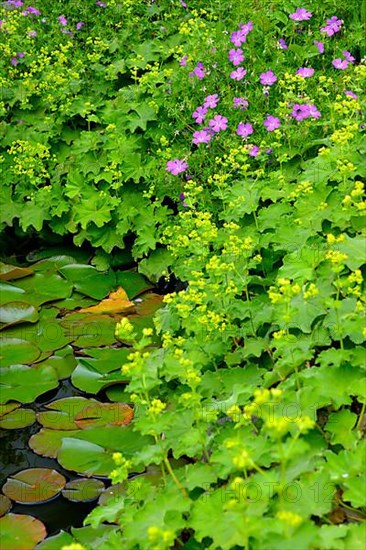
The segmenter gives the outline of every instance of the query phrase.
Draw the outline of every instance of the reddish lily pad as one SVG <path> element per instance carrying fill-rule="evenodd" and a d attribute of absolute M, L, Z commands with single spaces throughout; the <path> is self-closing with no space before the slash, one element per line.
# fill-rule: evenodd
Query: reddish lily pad
<path fill-rule="evenodd" d="M 33 323 L 37 321 L 39 317 L 37 310 L 34 306 L 29 303 L 20 301 L 12 301 L 14 302 L 9 302 L 0 306 L 0 322 L 5 326 L 16 324 L 22 322 L 28 322 Z"/>
<path fill-rule="evenodd" d="M 13 280 L 29 276 L 33 273 L 33 269 L 26 267 L 21 267 L 8 264 L 3 264 L 5 263 L 0 262 L 0 280 L 4 281 Z"/>
<path fill-rule="evenodd" d="M 69 397 L 54 401 L 45 407 L 48 410 L 37 414 L 37 420 L 43 426 L 55 430 L 76 430 L 80 427 L 75 423 L 75 418 L 77 414 L 88 414 L 87 412 L 90 407 L 94 410 L 94 408 L 100 406 L 99 402 L 93 399 L 89 399 L 82 397 Z"/>
<path fill-rule="evenodd" d="M 9 498 L 20 504 L 30 504 L 47 502 L 59 494 L 66 484 L 66 478 L 60 474 L 55 470 L 44 468 L 30 468 L 17 473 L 9 477 L 3 487 L 3 493 Z"/>
<path fill-rule="evenodd" d="M 56 430 L 44 428 L 35 434 L 30 438 L 28 443 L 30 447 L 36 454 L 47 457 L 52 458 L 56 458 L 64 437 L 76 437 L 80 432 L 76 430 L 72 431 L 73 430 Z"/>
<path fill-rule="evenodd" d="M 12 506 L 11 500 L 9 498 L 2 494 L 0 494 L 0 517 L 4 516 L 11 508 Z"/>
<path fill-rule="evenodd" d="M 23 428 L 32 424 L 35 422 L 36 418 L 35 412 L 31 409 L 21 408 L 19 403 L 9 403 L 5 405 L 0 405 L 0 428 L 7 429 L 16 429 Z"/>
<path fill-rule="evenodd" d="M 17 364 L 28 364 L 33 362 L 39 358 L 41 351 L 36 344 L 25 339 L 16 338 L 5 336 L 0 339 L 0 352 L 1 366 L 6 367 Z M 7 330 L 5 335 L 10 333 Z"/>
<path fill-rule="evenodd" d="M 93 427 L 109 425 L 115 425 L 120 426 L 129 424 L 132 420 L 133 416 L 133 409 L 126 404 L 120 403 L 96 403 L 89 406 L 75 415 L 75 424 L 81 429 L 85 429 L 93 426 Z"/>
<path fill-rule="evenodd" d="M 65 487 L 62 491 L 62 495 L 69 500 L 73 502 L 87 502 L 92 501 L 98 498 L 105 489 L 105 485 L 101 480 L 84 478 L 73 480 L 67 483 Z"/>
<path fill-rule="evenodd" d="M 31 516 L 9 513 L 0 519 L 0 530 L 2 538 L 1 548 L 5 550 L 33 550 L 36 544 L 44 539 L 47 534 L 45 526 L 42 522 Z"/>

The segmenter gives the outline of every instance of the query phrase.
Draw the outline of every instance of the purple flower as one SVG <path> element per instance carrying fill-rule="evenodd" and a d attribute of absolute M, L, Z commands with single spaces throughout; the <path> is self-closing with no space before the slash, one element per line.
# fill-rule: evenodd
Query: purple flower
<path fill-rule="evenodd" d="M 234 31 L 231 35 L 231 41 L 235 46 L 239 47 L 244 43 L 246 42 L 246 34 L 241 31 Z"/>
<path fill-rule="evenodd" d="M 16 66 L 18 63 L 18 61 L 16 57 L 12 57 L 10 63 L 14 66 Z"/>
<path fill-rule="evenodd" d="M 270 148 L 268 149 L 264 152 L 268 155 L 272 153 L 273 152 L 273 148 Z"/>
<path fill-rule="evenodd" d="M 358 98 L 357 94 L 356 94 L 353 92 L 348 90 L 344 92 L 346 96 L 353 98 L 351 99 L 356 99 Z"/>
<path fill-rule="evenodd" d="M 183 8 L 187 8 L 187 4 L 183 1 L 185 0 L 180 0 L 181 5 Z"/>
<path fill-rule="evenodd" d="M 209 121 L 209 127 L 216 133 L 220 131 L 226 130 L 227 126 L 228 119 L 226 117 L 219 115 L 215 115 L 214 118 Z"/>
<path fill-rule="evenodd" d="M 308 110 L 309 116 L 313 117 L 311 118 L 319 119 L 321 116 L 321 114 L 315 106 L 314 104 L 308 104 Z"/>
<path fill-rule="evenodd" d="M 185 196 L 184 193 L 181 193 L 179 196 L 179 198 L 182 202 L 182 206 L 185 208 L 189 207 L 187 206 L 189 205 L 185 202 L 184 198 L 185 200 Z"/>
<path fill-rule="evenodd" d="M 202 80 L 206 75 L 203 64 L 202 62 L 198 62 L 196 67 L 194 68 L 192 72 L 189 73 L 189 76 L 192 77 L 192 78 L 196 76 L 198 79 Z"/>
<path fill-rule="evenodd" d="M 282 38 L 278 40 L 278 43 L 281 49 L 287 50 L 288 48 L 288 47 L 284 39 Z"/>
<path fill-rule="evenodd" d="M 295 104 L 293 105 L 293 109 L 291 115 L 294 118 L 299 122 L 306 119 L 310 117 L 317 119 L 321 117 L 321 115 L 317 108 L 316 108 L 314 104 L 306 104 L 306 103 L 301 105 L 299 104 Z"/>
<path fill-rule="evenodd" d="M 307 78 L 313 76 L 314 72 L 314 69 L 310 68 L 302 67 L 297 70 L 296 74 L 304 78 Z"/>
<path fill-rule="evenodd" d="M 240 108 L 241 110 L 245 110 L 247 109 L 249 105 L 248 101 L 244 98 L 240 97 L 235 97 L 234 96 L 233 101 L 234 108 Z"/>
<path fill-rule="evenodd" d="M 97 2 L 96 0 L 95 5 L 103 8 L 106 8 L 107 6 L 104 2 L 98 1 Z"/>
<path fill-rule="evenodd" d="M 15 7 L 15 8 L 19 8 L 19 7 L 23 6 L 23 2 L 20 0 L 8 0 L 7 3 L 9 5 L 11 5 Z"/>
<path fill-rule="evenodd" d="M 230 49 L 228 57 L 230 62 L 231 61 L 232 62 L 234 66 L 238 66 L 244 59 L 243 51 L 239 48 L 237 49 Z"/>
<path fill-rule="evenodd" d="M 265 72 L 260 75 L 260 81 L 262 85 L 266 85 L 270 86 L 274 84 L 277 80 L 277 79 L 276 75 L 271 71 L 273 70 L 268 70 L 270 71 Z"/>
<path fill-rule="evenodd" d="M 194 144 L 207 143 L 211 140 L 211 135 L 206 129 L 202 129 L 204 130 L 194 132 L 193 134 L 193 138 L 192 140 Z"/>
<path fill-rule="evenodd" d="M 205 105 L 204 106 L 200 106 L 193 112 L 192 116 L 197 124 L 201 124 L 204 120 L 207 113 L 207 109 Z"/>
<path fill-rule="evenodd" d="M 183 160 L 177 159 L 173 160 L 171 160 L 167 162 L 166 166 L 166 170 L 172 174 L 173 175 L 177 175 L 185 171 L 188 167 L 187 163 Z"/>
<path fill-rule="evenodd" d="M 67 19 L 62 15 L 58 18 L 59 23 L 63 26 L 66 26 L 68 23 Z"/>
<path fill-rule="evenodd" d="M 341 27 L 343 23 L 343 21 L 336 16 L 332 16 L 331 18 L 326 20 L 326 25 L 320 29 L 320 31 L 326 34 L 330 37 L 341 30 Z"/>
<path fill-rule="evenodd" d="M 26 9 L 26 13 L 27 11 L 29 14 L 38 16 L 42 14 L 41 13 L 37 8 L 30 6 L 29 5 Z"/>
<path fill-rule="evenodd" d="M 259 147 L 254 145 L 251 148 L 248 152 L 249 155 L 253 157 L 259 156 L 258 155 L 260 151 Z"/>
<path fill-rule="evenodd" d="M 342 51 L 343 56 L 347 59 L 346 60 L 350 62 L 351 63 L 353 63 L 355 60 L 355 58 L 351 55 L 349 51 Z"/>
<path fill-rule="evenodd" d="M 344 60 L 341 59 L 341 58 L 337 58 L 332 61 L 332 65 L 337 69 L 344 70 L 348 67 L 349 63 L 346 59 Z"/>
<path fill-rule="evenodd" d="M 218 94 L 214 94 L 212 95 L 206 96 L 206 98 L 204 100 L 204 107 L 208 108 L 212 108 L 212 109 L 216 108 L 217 104 L 218 104 L 219 100 Z"/>
<path fill-rule="evenodd" d="M 37 32 L 34 30 L 30 30 L 32 31 L 27 32 L 27 36 L 32 38 L 37 36 Z"/>
<path fill-rule="evenodd" d="M 237 135 L 241 136 L 242 138 L 246 138 L 254 132 L 252 125 L 250 123 L 246 123 L 240 122 L 238 125 L 237 129 L 236 131 Z"/>
<path fill-rule="evenodd" d="M 308 20 L 312 17 L 312 13 L 303 8 L 297 8 L 295 12 L 289 15 L 289 18 L 295 21 L 301 21 Z"/>
<path fill-rule="evenodd" d="M 324 44 L 322 42 L 315 40 L 314 39 L 313 43 L 317 48 L 320 54 L 324 53 Z"/>
<path fill-rule="evenodd" d="M 230 73 L 230 77 L 231 79 L 239 81 L 243 79 L 248 71 L 245 70 L 241 67 L 238 68 Z"/>
<path fill-rule="evenodd" d="M 22 58 L 25 57 L 25 53 L 23 52 L 19 52 L 16 54 L 18 58 Z"/>
<path fill-rule="evenodd" d="M 239 24 L 239 25 L 241 32 L 247 35 L 253 30 L 254 26 L 252 21 L 247 22 L 249 23 L 243 24 Z"/>
<path fill-rule="evenodd" d="M 83 27 L 85 23 L 83 22 L 78 22 L 76 25 L 76 30 L 78 31 Z"/>
<path fill-rule="evenodd" d="M 179 65 L 182 66 L 187 66 L 188 55 L 184 55 L 186 56 L 183 56 L 179 62 Z"/>
<path fill-rule="evenodd" d="M 263 123 L 267 130 L 269 132 L 273 131 L 280 127 L 281 123 L 280 124 L 280 119 L 271 115 L 270 115 L 265 119 L 264 123 Z"/>

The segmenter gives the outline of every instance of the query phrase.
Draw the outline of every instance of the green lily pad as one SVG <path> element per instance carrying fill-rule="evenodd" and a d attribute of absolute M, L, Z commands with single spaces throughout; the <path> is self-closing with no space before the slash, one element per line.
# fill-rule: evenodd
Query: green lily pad
<path fill-rule="evenodd" d="M 23 403 L 31 403 L 40 395 L 58 386 L 58 379 L 55 370 L 51 367 L 41 365 L 33 367 L 22 365 L 14 365 L 9 367 L 5 367 L 2 371 L 0 385 L 1 402 L 6 403 L 7 401 L 14 400 Z"/>
<path fill-rule="evenodd" d="M 69 311 L 73 311 L 79 308 L 86 308 L 94 305 L 98 302 L 94 299 L 77 292 L 73 292 L 71 296 L 63 300 L 58 301 L 54 303 L 54 306 L 60 310 Z"/>
<path fill-rule="evenodd" d="M 26 364 L 31 363 L 38 359 L 42 351 L 33 343 L 19 338 L 10 338 L 5 336 L 0 339 L 0 357 L 2 366 L 6 367 L 17 364 Z M 5 334 L 9 333 L 7 330 Z"/>
<path fill-rule="evenodd" d="M 74 313 L 67 316 L 62 320 L 61 325 L 67 329 L 67 333 L 74 338 L 74 345 L 81 348 L 90 347 L 97 347 L 109 345 L 116 342 L 115 335 L 115 329 L 116 321 L 111 317 L 107 315 L 101 315 L 77 313 Z"/>
<path fill-rule="evenodd" d="M 18 301 L 9 302 L 0 306 L 0 322 L 7 326 L 8 325 L 14 324 L 22 322 L 28 322 L 33 323 L 37 321 L 39 316 L 37 311 L 35 307 L 29 303 Z"/>
<path fill-rule="evenodd" d="M 87 502 L 92 501 L 98 498 L 105 489 L 104 483 L 100 480 L 94 479 L 82 478 L 73 480 L 67 483 L 65 487 L 62 491 L 62 495 L 69 500 L 73 502 Z"/>
<path fill-rule="evenodd" d="M 43 523 L 32 516 L 9 513 L 0 519 L 0 530 L 2 538 L 1 547 L 5 550 L 33 550 L 36 544 L 45 538 L 47 534 L 46 529 Z"/>
<path fill-rule="evenodd" d="M 27 300 L 31 303 L 36 306 L 49 302 L 67 298 L 72 294 L 72 284 L 56 273 L 47 274 L 41 273 L 37 273 L 30 277 L 22 280 L 17 283 L 17 286 L 21 288 L 27 292 Z"/>
<path fill-rule="evenodd" d="M 154 287 L 140 274 L 134 271 L 117 271 L 116 274 L 117 281 L 117 285 L 122 287 L 125 291 L 129 299 L 132 299 L 141 294 Z"/>
<path fill-rule="evenodd" d="M 5 405 L 0 405 L 0 428 L 7 429 L 17 429 L 25 427 L 30 425 L 34 423 L 36 419 L 36 414 L 32 409 L 20 408 L 20 403 L 9 403 Z"/>
<path fill-rule="evenodd" d="M 70 264 L 74 262 L 73 256 L 63 255 L 56 255 L 48 258 L 42 259 L 32 265 L 32 269 L 36 272 L 45 273 L 55 273 L 62 267 Z"/>
<path fill-rule="evenodd" d="M 69 397 L 57 400 L 49 404 L 44 407 L 49 410 L 37 414 L 37 421 L 44 427 L 56 430 L 74 430 L 79 428 L 75 421 L 76 415 L 88 410 L 89 407 L 95 407 L 99 406 L 99 402 L 95 400 L 77 396 L 75 397 Z"/>
<path fill-rule="evenodd" d="M 14 474 L 8 478 L 2 489 L 4 494 L 9 498 L 14 501 L 21 504 L 26 504 L 43 503 L 49 501 L 59 494 L 66 484 L 66 478 L 55 470 L 44 468 L 30 468 Z"/>
<path fill-rule="evenodd" d="M 75 263 L 87 263 L 93 254 L 84 249 L 80 248 L 71 245 L 69 246 L 60 246 L 48 247 L 44 250 L 35 251 L 28 254 L 26 258 L 28 262 L 36 262 L 40 260 L 51 258 L 55 256 L 67 256 L 72 257 Z"/>
<path fill-rule="evenodd" d="M 46 457 L 52 458 L 56 458 L 59 450 L 61 446 L 62 440 L 65 437 L 77 436 L 81 432 L 76 430 L 72 431 L 60 430 L 55 430 L 47 428 L 43 428 L 35 434 L 30 438 L 28 443 L 31 449 L 37 454 Z"/>
<path fill-rule="evenodd" d="M 116 286 L 116 276 L 112 271 L 100 272 L 92 266 L 88 265 L 70 264 L 59 269 L 59 271 L 66 279 L 72 283 L 76 291 L 97 300 L 100 300 L 106 297 Z"/>
<path fill-rule="evenodd" d="M 8 338 L 19 338 L 37 346 L 41 352 L 53 352 L 62 348 L 73 341 L 74 337 L 71 332 L 61 324 L 61 321 L 55 318 L 54 308 L 45 308 L 41 311 L 39 323 L 29 324 L 11 327 L 9 327 L 2 333 Z M 20 362 L 28 363 L 31 361 L 25 360 Z"/>
<path fill-rule="evenodd" d="M 0 262 L 0 280 L 4 281 L 17 279 L 26 277 L 32 274 L 33 270 L 27 267 L 20 267 Z"/>
<path fill-rule="evenodd" d="M 25 292 L 24 290 L 20 288 L 5 282 L 0 282 L 0 300 L 2 304 L 7 304 L 5 303 L 16 301 L 21 301 L 24 296 Z"/>
<path fill-rule="evenodd" d="M 0 517 L 4 516 L 11 508 L 12 507 L 12 503 L 10 499 L 4 495 L 2 494 L 0 494 Z"/>
<path fill-rule="evenodd" d="M 124 384 L 117 384 L 110 387 L 106 388 L 105 392 L 107 396 L 110 401 L 115 402 L 120 402 L 122 403 L 128 401 L 129 397 L 130 394 L 126 392 L 126 385 Z"/>
<path fill-rule="evenodd" d="M 74 541 L 73 537 L 68 533 L 64 531 L 60 531 L 58 534 L 48 538 L 38 544 L 35 548 L 35 550 L 58 550 L 64 546 L 71 545 Z"/>
<path fill-rule="evenodd" d="M 66 437 L 62 439 L 61 447 L 57 454 L 57 459 L 61 466 L 68 470 L 83 474 L 88 477 L 95 476 L 108 476 L 115 466 L 111 454 L 106 452 L 104 448 L 96 444 L 73 438 Z"/>
<path fill-rule="evenodd" d="M 83 351 L 93 356 L 90 358 L 77 358 L 77 366 L 72 375 L 71 380 L 74 386 L 88 393 L 97 393 L 102 389 L 114 383 L 120 383 L 123 379 L 120 372 L 121 366 L 127 361 L 127 356 L 131 351 L 127 348 L 99 348 L 93 349 Z"/>
<path fill-rule="evenodd" d="M 77 363 L 73 352 L 73 348 L 69 345 L 55 352 L 55 354 L 49 357 L 44 361 L 39 364 L 50 366 L 56 370 L 58 378 L 61 380 L 70 377 L 76 367 Z"/>

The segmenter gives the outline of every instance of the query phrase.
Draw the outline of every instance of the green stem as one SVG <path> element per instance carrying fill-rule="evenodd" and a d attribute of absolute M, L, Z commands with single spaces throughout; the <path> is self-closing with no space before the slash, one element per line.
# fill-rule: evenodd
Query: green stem
<path fill-rule="evenodd" d="M 176 476 L 172 468 L 168 458 L 165 458 L 164 461 L 165 467 L 166 465 L 167 470 L 175 483 L 179 489 L 182 493 L 184 497 L 188 498 L 188 494 L 186 490 L 182 485 Z"/>

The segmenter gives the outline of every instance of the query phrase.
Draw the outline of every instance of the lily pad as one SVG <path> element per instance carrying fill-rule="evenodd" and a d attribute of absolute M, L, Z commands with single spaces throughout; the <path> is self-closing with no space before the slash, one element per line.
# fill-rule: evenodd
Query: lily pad
<path fill-rule="evenodd" d="M 58 378 L 61 380 L 70 377 L 76 367 L 77 363 L 73 352 L 73 348 L 69 345 L 55 352 L 55 354 L 49 357 L 44 361 L 39 364 L 50 366 L 56 370 Z"/>
<path fill-rule="evenodd" d="M 33 323 L 37 321 L 39 316 L 37 311 L 35 307 L 29 303 L 25 302 L 17 301 L 9 302 L 0 306 L 0 323 L 7 325 L 14 324 L 22 322 L 28 322 Z"/>
<path fill-rule="evenodd" d="M 13 365 L 2 369 L 0 384 L 1 394 L 1 402 L 6 403 L 7 401 L 14 400 L 23 403 L 31 403 L 40 395 L 58 386 L 58 379 L 55 371 L 52 367 L 39 365 L 40 366 L 30 367 L 23 365 Z"/>
<path fill-rule="evenodd" d="M 97 303 L 94 299 L 77 292 L 73 292 L 71 296 L 63 300 L 60 300 L 54 303 L 54 306 L 58 309 L 62 311 L 73 311 L 79 308 L 85 308 L 96 304 Z"/>
<path fill-rule="evenodd" d="M 109 385 L 123 381 L 120 370 L 122 365 L 126 362 L 127 356 L 131 351 L 127 348 L 96 348 L 93 353 L 93 349 L 83 351 L 94 357 L 90 358 L 77 358 L 77 366 L 72 375 L 71 380 L 74 386 L 88 393 L 97 393 L 102 389 Z"/>
<path fill-rule="evenodd" d="M 74 541 L 73 537 L 68 533 L 64 531 L 60 531 L 58 534 L 48 538 L 40 543 L 35 547 L 35 550 L 58 550 L 63 547 L 72 544 Z"/>
<path fill-rule="evenodd" d="M 132 420 L 133 416 L 133 409 L 126 404 L 120 403 L 95 403 L 97 404 L 92 404 L 75 415 L 75 423 L 78 428 L 85 429 L 94 426 L 92 427 L 111 425 L 115 425 L 120 426 L 129 424 Z"/>
<path fill-rule="evenodd" d="M 0 352 L 1 366 L 6 367 L 17 364 L 26 364 L 31 363 L 38 359 L 42 351 L 33 343 L 19 338 L 4 337 L 0 339 Z"/>
<path fill-rule="evenodd" d="M 67 329 L 67 333 L 74 338 L 74 345 L 81 348 L 88 347 L 98 347 L 112 344 L 116 342 L 115 335 L 115 328 L 116 322 L 113 318 L 106 315 L 83 314 L 79 313 L 74 313 L 65 317 L 61 323 L 61 325 Z"/>
<path fill-rule="evenodd" d="M 76 430 L 74 431 L 56 430 L 44 428 L 35 434 L 30 438 L 28 443 L 31 449 L 37 454 L 46 457 L 52 458 L 56 458 L 59 450 L 61 446 L 62 440 L 65 437 L 77 436 L 80 432 Z"/>
<path fill-rule="evenodd" d="M 17 283 L 17 286 L 21 288 L 27 292 L 27 300 L 31 303 L 36 306 L 49 302 L 67 298 L 72 294 L 72 284 L 56 273 L 47 274 L 41 273 L 37 273 L 30 277 L 22 280 Z"/>
<path fill-rule="evenodd" d="M 9 498 L 2 494 L 0 494 L 0 517 L 4 516 L 11 508 L 12 506 L 11 500 Z"/>
<path fill-rule="evenodd" d="M 105 392 L 109 400 L 113 402 L 118 402 L 122 403 L 128 401 L 129 397 L 129 393 L 126 392 L 126 385 L 118 384 L 117 384 L 110 387 L 106 388 Z"/>
<path fill-rule="evenodd" d="M 36 419 L 36 414 L 32 409 L 20 408 L 20 403 L 9 403 L 5 405 L 0 405 L 0 428 L 7 429 L 16 429 L 23 428 L 30 425 L 34 423 Z"/>
<path fill-rule="evenodd" d="M 25 292 L 24 290 L 20 288 L 5 282 L 0 282 L 0 295 L 1 303 L 4 304 L 15 301 L 21 301 L 24 296 Z"/>
<path fill-rule="evenodd" d="M 82 397 L 69 397 L 57 400 L 44 407 L 49 410 L 37 414 L 37 421 L 43 426 L 55 430 L 75 430 L 79 428 L 75 421 L 76 414 L 83 414 L 83 411 L 87 411 L 89 407 L 95 407 L 99 406 L 99 402 L 93 399 L 89 399 Z"/>
<path fill-rule="evenodd" d="M 101 480 L 85 478 L 73 480 L 67 483 L 65 487 L 62 491 L 62 495 L 69 500 L 73 502 L 89 502 L 94 500 L 98 498 L 105 489 L 105 485 Z"/>
<path fill-rule="evenodd" d="M 44 468 L 30 468 L 14 474 L 8 478 L 2 489 L 4 494 L 9 498 L 20 504 L 26 504 L 43 503 L 49 501 L 59 494 L 66 484 L 66 478 L 55 470 Z"/>
<path fill-rule="evenodd" d="M 32 516 L 9 513 L 0 519 L 0 530 L 2 537 L 1 547 L 5 550 L 33 550 L 36 544 L 45 538 L 47 534 L 46 529 L 43 523 Z"/>
<path fill-rule="evenodd" d="M 46 249 L 34 251 L 28 254 L 26 258 L 28 262 L 36 262 L 40 260 L 51 258 L 55 256 L 67 256 L 72 257 L 75 263 L 87 263 L 92 255 L 90 252 L 84 249 L 75 247 L 70 245 L 71 246 L 61 246 L 47 247 Z"/>
<path fill-rule="evenodd" d="M 55 316 L 59 311 L 54 312 L 54 308 L 44 308 L 41 312 L 39 322 L 34 324 L 28 324 L 17 326 L 7 328 L 3 333 L 7 338 L 19 338 L 27 341 L 37 346 L 43 352 L 53 352 L 62 348 L 74 340 L 74 336 L 70 331 L 62 325 L 60 320 L 56 319 Z M 29 360 L 22 361 L 24 363 L 29 363 Z"/>
<path fill-rule="evenodd" d="M 36 272 L 45 273 L 45 272 L 50 273 L 55 273 L 62 267 L 71 263 L 74 263 L 74 260 L 72 256 L 64 255 L 56 255 L 48 258 L 42 259 L 32 265 L 32 269 Z"/>
<path fill-rule="evenodd" d="M 13 280 L 26 277 L 32 274 L 33 270 L 27 267 L 21 267 L 7 264 L 0 262 L 0 280 L 4 281 Z"/>
<path fill-rule="evenodd" d="M 105 298 L 108 294 L 116 285 L 116 276 L 112 271 L 100 272 L 92 266 L 88 265 L 70 264 L 59 269 L 59 272 L 74 286 L 75 290 L 92 298 L 99 300 Z"/>
<path fill-rule="evenodd" d="M 117 285 L 122 286 L 130 300 L 154 287 L 140 274 L 134 271 L 119 271 L 116 273 Z"/>
<path fill-rule="evenodd" d="M 89 477 L 94 476 L 108 476 L 115 466 L 115 464 L 110 453 L 107 453 L 104 448 L 96 444 L 78 439 L 65 437 L 62 440 L 61 448 L 57 454 L 57 460 L 65 469 L 77 472 Z"/>
<path fill-rule="evenodd" d="M 126 314 L 135 311 L 135 304 L 129 300 L 126 293 L 122 287 L 120 287 L 115 291 L 110 293 L 108 297 L 97 304 L 90 307 L 81 309 L 79 313 L 92 313 L 113 314 L 122 313 Z"/>

